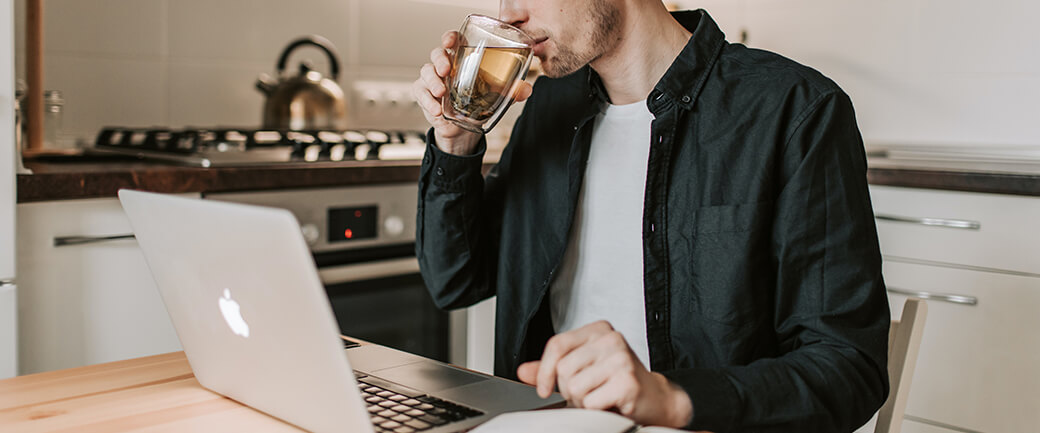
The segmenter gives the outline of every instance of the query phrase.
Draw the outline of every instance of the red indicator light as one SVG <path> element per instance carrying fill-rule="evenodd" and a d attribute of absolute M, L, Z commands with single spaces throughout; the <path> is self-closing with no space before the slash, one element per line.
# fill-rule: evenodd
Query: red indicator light
<path fill-rule="evenodd" d="M 353 234 L 352 230 L 348 228 L 348 229 L 345 230 L 344 233 L 345 238 L 349 239 L 352 238 Z"/>
<path fill-rule="evenodd" d="M 360 218 L 362 216 L 362 212 L 360 210 L 356 210 L 354 213 L 354 215 L 356 218 Z"/>

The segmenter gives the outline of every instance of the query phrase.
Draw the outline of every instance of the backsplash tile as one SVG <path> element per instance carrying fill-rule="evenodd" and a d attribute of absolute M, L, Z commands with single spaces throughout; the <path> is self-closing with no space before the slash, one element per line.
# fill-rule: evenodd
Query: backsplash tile
<path fill-rule="evenodd" d="M 101 57 L 144 58 L 156 59 L 162 57 L 165 51 L 165 11 L 167 0 L 48 0 L 43 2 L 45 22 L 45 50 L 49 53 L 92 55 Z"/>
<path fill-rule="evenodd" d="M 64 91 L 66 99 L 65 131 L 89 140 L 106 124 L 179 126 L 259 123 L 263 97 L 251 87 L 258 73 L 275 74 L 275 63 L 283 48 L 297 36 L 316 32 L 336 44 L 342 64 L 341 86 L 349 93 L 355 80 L 411 82 L 444 31 L 458 27 L 466 13 L 498 14 L 495 0 L 145 0 L 46 0 L 46 87 Z M 1027 55 L 1040 49 L 1040 33 L 1031 30 L 1029 18 L 1040 12 L 1040 3 L 1005 0 L 980 5 L 966 0 L 955 0 L 950 4 L 928 0 L 880 0 L 868 3 L 807 0 L 673 0 L 684 8 L 704 7 L 711 11 L 731 41 L 738 41 L 742 29 L 749 30 L 749 46 L 773 50 L 812 66 L 837 81 L 854 99 L 862 132 L 867 141 L 995 145 L 1040 143 L 1040 123 L 1035 121 L 1035 101 L 1040 98 L 1040 57 Z M 413 107 L 367 107 L 358 95 L 349 95 L 351 124 L 368 126 L 388 124 L 423 128 L 421 112 Z M 323 74 L 329 69 L 320 51 L 304 47 L 291 60 L 288 72 L 294 73 L 300 60 L 310 59 Z M 15 0 L 16 15 L 24 20 L 24 0 Z M 24 47 L 18 46 L 16 60 L 24 63 Z M 23 42 L 24 25 L 19 24 L 17 42 Z M 25 78 L 24 65 L 19 64 L 18 77 Z"/>
<path fill-rule="evenodd" d="M 361 41 L 359 62 L 363 65 L 394 66 L 413 66 L 417 68 L 428 61 L 431 50 L 439 44 L 440 39 L 444 32 L 458 28 L 467 14 L 478 13 L 496 15 L 497 10 L 477 10 L 467 7 L 458 7 L 408 0 L 361 1 L 361 30 L 358 35 Z"/>
<path fill-rule="evenodd" d="M 343 59 L 347 58 L 348 41 L 355 32 L 348 26 L 352 2 L 365 0 L 317 0 L 297 1 L 263 0 L 173 0 L 169 5 L 170 58 L 182 58 L 241 61 L 258 61 L 269 62 L 273 66 L 282 50 L 292 40 L 304 35 L 318 34 L 330 40 L 336 47 Z M 320 56 L 314 56 L 315 60 L 325 60 Z"/>
<path fill-rule="evenodd" d="M 169 64 L 169 126 L 176 128 L 190 126 L 200 127 L 215 126 L 260 127 L 264 97 L 254 86 L 258 73 L 271 68 L 264 62 L 230 62 L 214 60 L 189 61 L 185 60 L 172 60 Z"/>
<path fill-rule="evenodd" d="M 166 70 L 162 62 L 58 55 L 49 55 L 44 57 L 48 68 L 45 80 L 47 89 L 62 89 L 66 103 L 64 107 L 63 131 L 66 136 L 92 140 L 101 126 L 110 125 L 146 126 L 165 125 L 168 121 L 166 101 L 167 84 Z"/>

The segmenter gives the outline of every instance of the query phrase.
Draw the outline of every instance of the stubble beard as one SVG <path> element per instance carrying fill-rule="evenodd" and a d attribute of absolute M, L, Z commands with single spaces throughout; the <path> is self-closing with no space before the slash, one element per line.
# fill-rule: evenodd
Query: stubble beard
<path fill-rule="evenodd" d="M 615 34 L 619 31 L 621 22 L 620 11 L 614 4 L 604 0 L 590 0 L 588 8 L 593 28 L 587 35 L 585 47 L 570 45 L 557 45 L 557 54 L 542 60 L 542 67 L 545 74 L 553 79 L 571 74 L 599 58 L 610 48 L 615 45 L 618 38 Z M 580 38 L 565 38 L 562 40 L 580 41 Z M 559 40 L 550 36 L 550 40 L 555 42 Z M 560 32 L 567 36 L 567 32 Z M 581 32 L 581 28 L 575 31 Z"/>

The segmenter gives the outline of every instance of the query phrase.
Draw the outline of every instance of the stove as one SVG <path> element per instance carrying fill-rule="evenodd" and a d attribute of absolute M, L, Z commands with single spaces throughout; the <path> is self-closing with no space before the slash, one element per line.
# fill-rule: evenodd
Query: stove
<path fill-rule="evenodd" d="M 291 162 L 299 163 L 368 160 L 420 160 L 425 150 L 425 136 L 423 132 L 410 130 L 384 131 L 380 130 L 308 131 L 238 128 L 188 128 L 182 129 L 105 127 L 97 135 L 93 151 L 131 155 L 141 158 L 168 161 L 186 165 L 204 167 L 256 165 Z"/>

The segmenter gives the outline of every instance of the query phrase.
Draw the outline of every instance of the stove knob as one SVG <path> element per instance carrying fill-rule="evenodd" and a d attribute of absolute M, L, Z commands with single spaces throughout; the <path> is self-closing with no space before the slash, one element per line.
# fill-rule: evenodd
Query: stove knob
<path fill-rule="evenodd" d="M 301 227 L 302 234 L 308 245 L 313 245 L 318 242 L 320 236 L 320 232 L 316 224 L 307 223 L 309 224 L 303 224 Z"/>
<path fill-rule="evenodd" d="M 384 228 L 388 235 L 393 236 L 398 236 L 402 234 L 404 230 L 404 224 L 403 220 L 399 217 L 395 216 L 388 216 L 384 221 Z"/>

